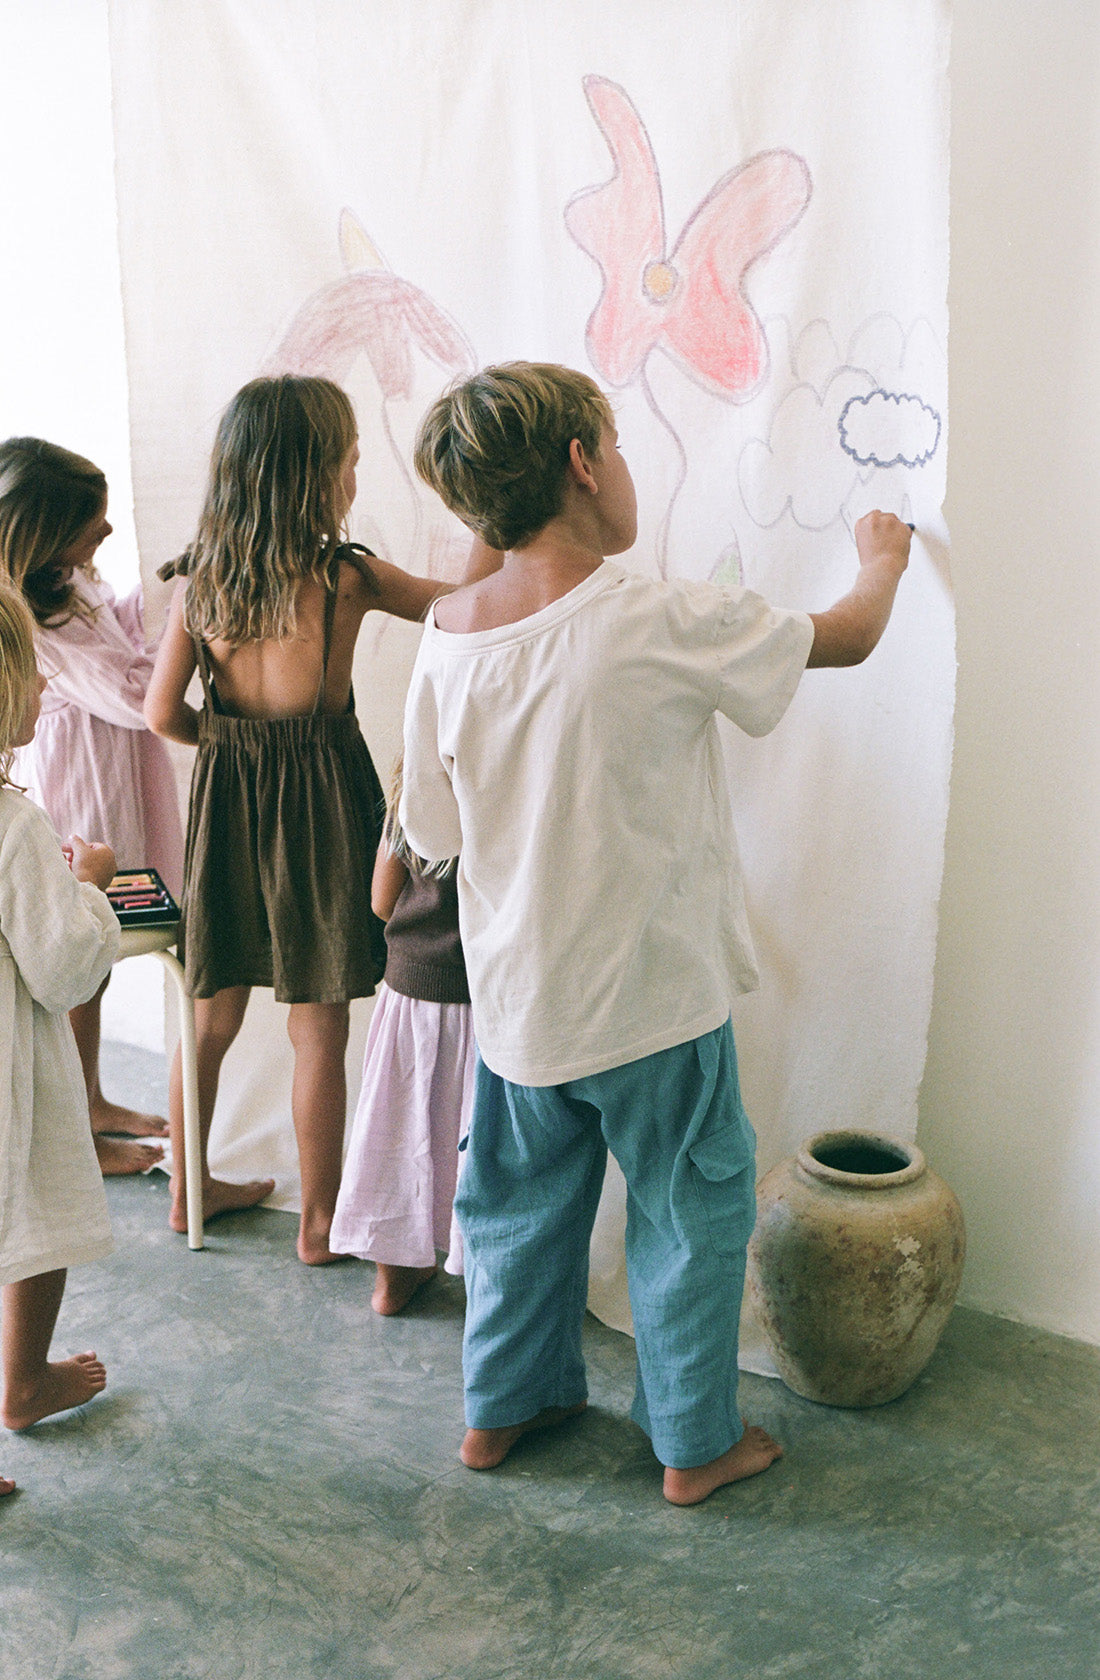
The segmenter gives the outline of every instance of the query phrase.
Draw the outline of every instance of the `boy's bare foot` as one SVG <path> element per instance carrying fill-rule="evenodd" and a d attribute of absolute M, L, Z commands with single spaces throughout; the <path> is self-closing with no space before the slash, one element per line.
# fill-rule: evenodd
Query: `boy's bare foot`
<path fill-rule="evenodd" d="M 14 1391 L 10 1386 L 6 1392 L 0 1419 L 8 1429 L 15 1430 L 25 1429 L 51 1415 L 85 1403 L 102 1391 L 106 1383 L 106 1369 L 93 1352 L 87 1352 L 64 1361 L 47 1364 L 38 1381 Z"/>
<path fill-rule="evenodd" d="M 275 1186 L 274 1178 L 238 1183 L 209 1179 L 204 1182 L 202 1199 L 204 1223 L 222 1214 L 249 1209 L 273 1193 Z M 171 1187 L 172 1201 L 169 1217 L 170 1229 L 185 1234 L 188 1228 L 185 1190 L 181 1180 L 173 1178 Z"/>
<path fill-rule="evenodd" d="M 535 1430 L 558 1425 L 586 1411 L 587 1401 L 583 1401 L 571 1407 L 566 1408 L 548 1407 L 531 1419 L 517 1425 L 493 1429 L 468 1429 L 458 1455 L 465 1466 L 474 1470 L 489 1470 L 499 1465 L 522 1436 Z"/>
<path fill-rule="evenodd" d="M 438 1275 L 438 1266 L 408 1267 L 376 1263 L 377 1279 L 371 1298 L 371 1307 L 377 1313 L 384 1316 L 391 1316 L 400 1312 L 426 1282 Z"/>
<path fill-rule="evenodd" d="M 103 1176 L 123 1176 L 144 1173 L 163 1159 L 164 1149 L 158 1144 L 142 1144 L 126 1139 L 95 1135 L 93 1139 L 98 1162 Z"/>
<path fill-rule="evenodd" d="M 686 1469 L 665 1468 L 663 1490 L 666 1500 L 676 1505 L 693 1505 L 705 1500 L 713 1491 L 726 1484 L 758 1474 L 767 1469 L 783 1452 L 782 1447 L 759 1426 L 747 1426 L 740 1440 L 725 1453 L 706 1464 Z"/>
<path fill-rule="evenodd" d="M 0 1497 L 13 1493 L 16 1489 L 16 1483 L 11 1479 L 0 1477 Z"/>
<path fill-rule="evenodd" d="M 114 1133 L 132 1137 L 164 1137 L 168 1135 L 167 1122 L 160 1116 L 142 1113 L 120 1106 L 100 1096 L 92 1100 L 90 1112 L 93 1134 Z"/>

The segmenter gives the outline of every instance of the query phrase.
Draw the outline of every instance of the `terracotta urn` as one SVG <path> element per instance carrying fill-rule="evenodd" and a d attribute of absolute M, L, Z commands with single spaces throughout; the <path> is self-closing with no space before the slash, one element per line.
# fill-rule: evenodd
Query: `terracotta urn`
<path fill-rule="evenodd" d="M 747 1278 L 751 1300 L 781 1377 L 797 1394 L 843 1408 L 875 1406 L 896 1398 L 912 1384 L 932 1355 L 952 1309 L 964 1265 L 965 1235 L 961 1208 L 951 1189 L 927 1166 L 920 1148 L 871 1133 L 833 1130 L 812 1136 L 798 1153 L 765 1175 L 758 1188 L 758 1219 L 749 1245 Z"/>

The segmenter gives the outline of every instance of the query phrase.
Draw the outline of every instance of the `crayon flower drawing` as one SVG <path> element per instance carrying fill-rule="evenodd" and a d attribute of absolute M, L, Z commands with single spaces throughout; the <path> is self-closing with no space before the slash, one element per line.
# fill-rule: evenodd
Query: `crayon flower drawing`
<path fill-rule="evenodd" d="M 679 434 L 657 404 L 645 370 L 649 357 L 659 350 L 690 379 L 725 402 L 745 402 L 758 391 L 766 378 L 769 358 L 766 334 L 746 292 L 747 275 L 792 229 L 804 213 L 812 191 L 808 167 L 800 156 L 783 148 L 761 152 L 722 177 L 692 213 L 670 251 L 666 235 L 661 180 L 646 127 L 624 89 L 603 77 L 588 75 L 583 85 L 590 109 L 610 151 L 615 170 L 609 181 L 576 194 L 565 209 L 565 224 L 572 238 L 600 267 L 603 289 L 587 324 L 586 345 L 594 368 L 613 389 L 636 383 L 677 449 L 680 469 L 658 536 L 658 565 L 663 576 L 667 570 L 668 532 L 674 506 L 687 474 L 687 456 Z"/>
<path fill-rule="evenodd" d="M 411 501 L 413 526 L 410 536 L 414 548 L 421 542 L 425 495 L 413 477 L 404 449 L 395 436 L 390 414 L 395 405 L 404 406 L 416 420 L 428 400 L 419 389 L 417 352 L 449 378 L 473 371 L 475 355 L 463 332 L 425 292 L 390 270 L 353 213 L 346 208 L 340 216 L 339 241 L 345 273 L 317 290 L 301 304 L 266 363 L 264 372 L 321 376 L 347 387 L 357 363 L 368 363 L 380 433 Z M 364 500 L 369 505 L 393 504 L 384 478 Z M 362 476 L 385 471 L 364 439 Z M 357 403 L 361 433 L 367 431 L 363 397 Z M 434 395 L 439 381 L 429 381 L 429 396 Z M 435 551 L 442 545 L 436 540 L 428 546 Z M 370 547 L 380 540 L 372 531 Z"/>

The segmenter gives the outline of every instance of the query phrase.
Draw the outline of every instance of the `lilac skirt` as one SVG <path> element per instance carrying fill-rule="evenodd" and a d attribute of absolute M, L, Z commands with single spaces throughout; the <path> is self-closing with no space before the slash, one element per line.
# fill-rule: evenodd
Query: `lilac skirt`
<path fill-rule="evenodd" d="M 437 1250 L 447 1252 L 446 1271 L 462 1274 L 461 1239 L 452 1213 L 460 1157 L 457 1145 L 468 1129 L 473 1094 L 475 1050 L 469 1005 L 418 1001 L 381 986 L 371 1021 L 365 1053 L 362 1085 L 349 1141 L 330 1239 L 332 1250 L 391 1265 L 419 1267 L 435 1264 Z"/>

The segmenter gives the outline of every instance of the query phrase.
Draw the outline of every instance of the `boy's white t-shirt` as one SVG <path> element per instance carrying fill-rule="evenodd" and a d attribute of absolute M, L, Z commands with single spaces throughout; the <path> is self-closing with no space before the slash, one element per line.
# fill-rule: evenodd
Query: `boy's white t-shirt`
<path fill-rule="evenodd" d="M 733 996 L 758 984 L 715 715 L 718 710 L 751 735 L 764 735 L 779 721 L 797 687 L 813 642 L 808 615 L 773 608 L 752 591 L 696 583 L 651 581 L 606 560 L 587 580 L 540 612 L 508 626 L 469 634 L 444 633 L 429 615 L 411 681 L 405 716 L 404 789 L 399 814 L 410 848 L 429 860 L 458 856 L 460 920 L 479 1053 L 491 1071 L 518 1085 L 551 1086 L 621 1065 L 710 1032 L 728 1018 Z"/>

